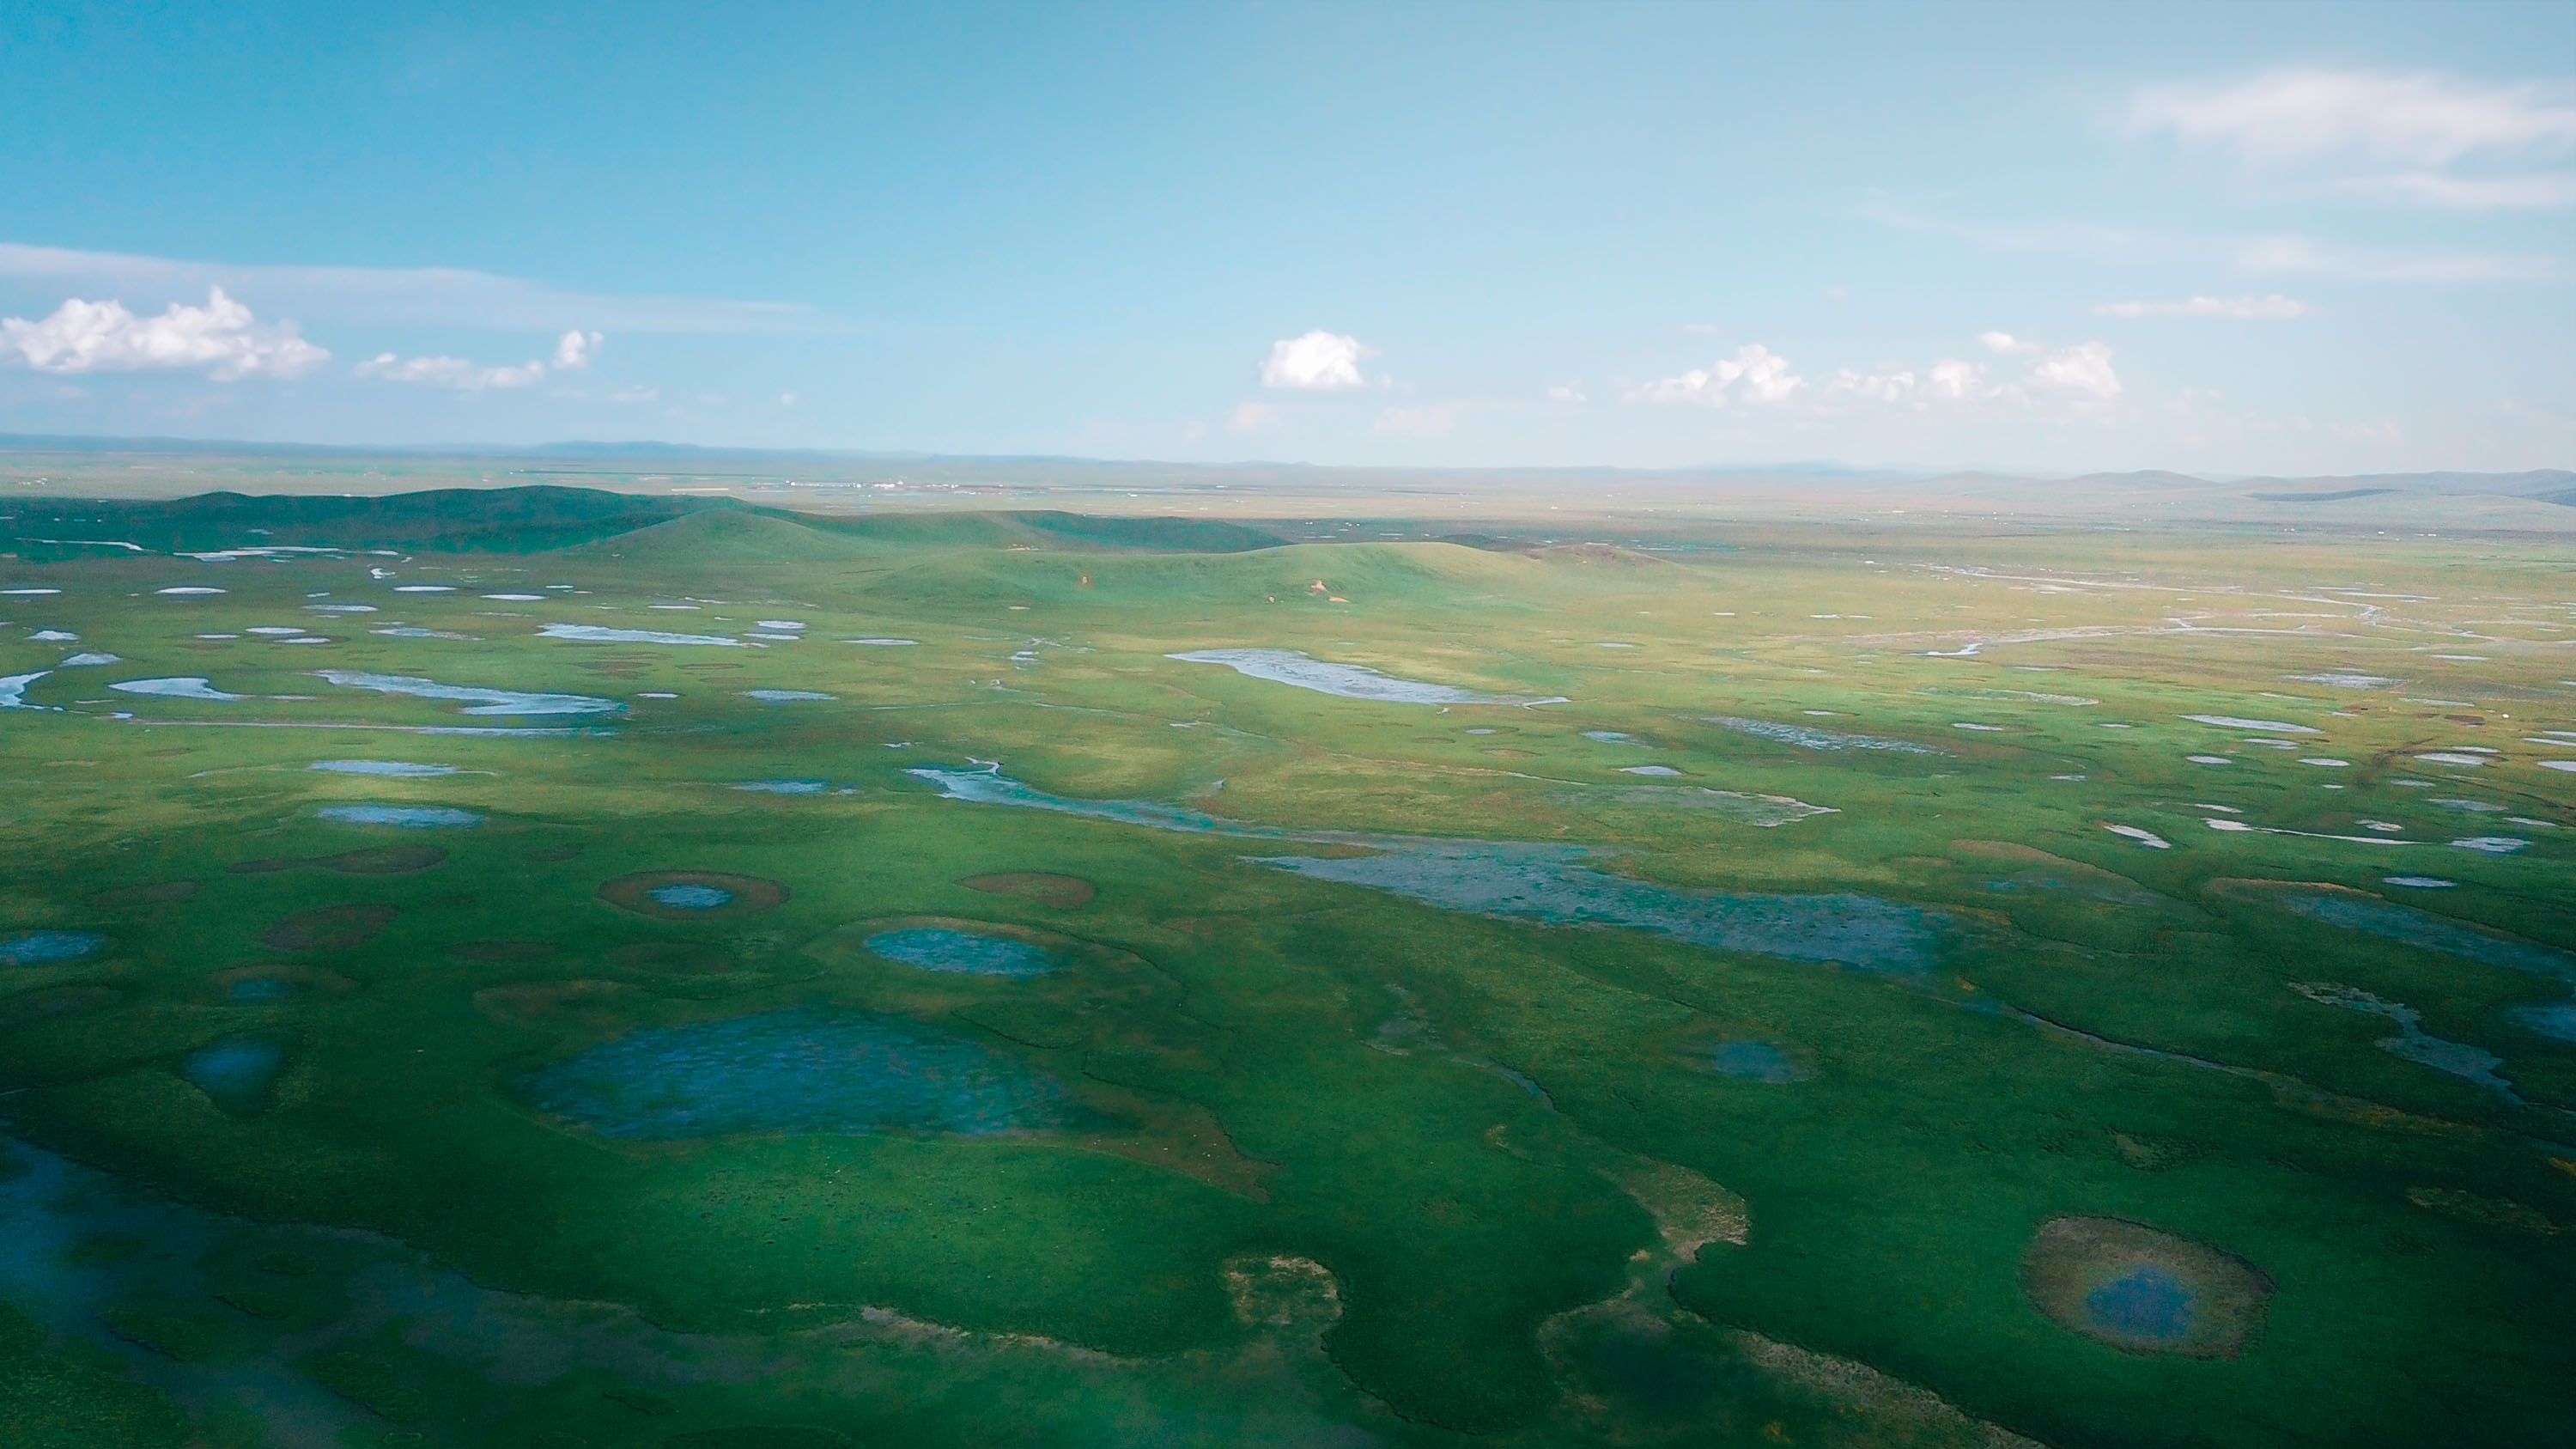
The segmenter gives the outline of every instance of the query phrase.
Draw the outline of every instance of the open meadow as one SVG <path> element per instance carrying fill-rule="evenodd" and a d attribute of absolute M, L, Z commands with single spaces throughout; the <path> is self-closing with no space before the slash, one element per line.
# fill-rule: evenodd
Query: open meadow
<path fill-rule="evenodd" d="M 0 1158 L 0 1414 L 31 1444 L 825 1449 L 825 1445 L 1998 1446 L 2567 1445 L 2576 1401 L 2576 589 L 2566 531 L 2447 533 L 2429 501 L 2392 528 L 1926 518 L 1487 514 L 1393 494 L 1322 508 L 1031 510 L 1006 498 L 809 513 L 668 492 L 493 492 L 87 504 L 21 490 L 0 501 Z"/>

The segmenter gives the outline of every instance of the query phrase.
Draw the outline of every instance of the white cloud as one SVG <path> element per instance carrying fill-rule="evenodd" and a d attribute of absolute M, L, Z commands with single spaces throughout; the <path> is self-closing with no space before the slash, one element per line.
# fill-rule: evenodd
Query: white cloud
<path fill-rule="evenodd" d="M 2019 339 L 2005 332 L 1991 330 L 1978 334 L 1977 340 L 1992 352 L 2008 355 L 2024 355 L 2043 351 L 2043 344 L 2025 339 Z"/>
<path fill-rule="evenodd" d="M 1932 404 L 1961 403 L 2005 399 L 2026 403 L 2027 397 L 2017 385 L 1989 383 L 1983 363 L 1943 357 L 1919 375 L 1911 368 L 1889 368 L 1866 374 L 1847 369 L 1839 371 L 1826 385 L 1826 393 L 1909 407 L 1919 411 Z"/>
<path fill-rule="evenodd" d="M 2296 166 L 2361 173 L 2325 181 L 2325 190 L 2383 201 L 2474 210 L 2576 206 L 2576 174 L 2526 170 L 2536 162 L 2576 146 L 2576 86 L 2561 82 L 2488 83 L 2437 74 L 2288 68 L 2227 85 L 2145 86 L 2132 95 L 2128 119 L 2131 133 L 2169 132 L 2184 143 L 2227 148 L 2252 165 L 2275 169 Z M 2464 162 L 2484 168 L 2480 175 L 2455 174 Z"/>
<path fill-rule="evenodd" d="M 599 332 L 584 332 L 577 329 L 564 332 L 558 341 L 553 359 L 553 367 L 559 371 L 587 368 L 604 340 Z"/>
<path fill-rule="evenodd" d="M 2335 183 L 2331 189 L 2369 199 L 2438 206 L 2458 210 L 2555 209 L 2576 206 L 2576 173 L 2556 172 L 2513 176 L 2461 177 L 2430 171 L 2352 177 Z"/>
<path fill-rule="evenodd" d="M 1940 359 L 1928 371 L 1923 390 L 1924 395 L 1940 401 L 1971 401 L 2018 395 L 2018 389 L 1988 384 L 1983 364 L 1957 359 Z"/>
<path fill-rule="evenodd" d="M 2327 246 L 2302 235 L 2245 235 L 2166 233 L 2119 229 L 2078 222 L 1993 225 L 1926 217 L 1881 203 L 1862 208 L 1863 217 L 1907 232 L 1948 237 L 1993 251 L 2073 255 L 2107 263 L 2192 262 L 2231 266 L 2249 273 L 2295 272 L 2374 281 L 2437 282 L 2506 281 L 2549 282 L 2561 279 L 2568 270 L 2558 257 L 2539 254 L 2449 252 Z"/>
<path fill-rule="evenodd" d="M 1306 390 L 1339 390 L 1365 386 L 1358 363 L 1370 351 L 1354 337 L 1318 329 L 1294 338 L 1276 341 L 1262 368 L 1261 381 L 1265 387 Z"/>
<path fill-rule="evenodd" d="M 2184 142 L 2232 147 L 2251 162 L 2275 163 L 2341 155 L 2414 166 L 2443 166 L 2474 154 L 2563 150 L 2576 145 L 2576 88 L 2559 82 L 2483 83 L 2438 74 L 2283 68 L 2228 85 L 2192 84 L 2142 87 L 2131 98 L 2127 125 L 2134 132 L 2169 131 Z"/>
<path fill-rule="evenodd" d="M 1229 421 L 1232 428 L 1238 431 L 1256 431 L 1276 426 L 1281 419 L 1278 409 L 1268 404 L 1253 402 L 1245 402 L 1237 405 L 1232 411 Z"/>
<path fill-rule="evenodd" d="M 2098 305 L 2091 310 L 2097 315 L 2130 318 L 2159 317 L 2216 318 L 2234 320 L 2286 320 L 2305 315 L 2311 310 L 2306 304 L 2279 294 L 2260 296 L 2220 297 L 2197 295 L 2182 301 L 2166 302 L 2131 301 Z"/>
<path fill-rule="evenodd" d="M 1826 384 L 1826 392 L 1851 395 L 1880 402 L 1905 402 L 1914 399 L 1917 383 L 1916 374 L 1911 370 L 1895 369 L 1865 374 L 1841 368 Z"/>
<path fill-rule="evenodd" d="M 1804 379 L 1790 372 L 1790 362 L 1758 343 L 1741 346 L 1733 358 L 1720 360 L 1707 369 L 1693 369 L 1675 377 L 1657 380 L 1631 392 L 1631 399 L 1660 403 L 1694 403 L 1712 407 L 1725 407 L 1732 399 L 1759 406 L 1785 405 L 1806 384 Z"/>
<path fill-rule="evenodd" d="M 174 292 L 219 286 L 232 295 L 253 295 L 310 321 L 368 324 L 414 324 L 507 331 L 547 331 L 586 325 L 644 334 L 748 334 L 796 331 L 815 327 L 818 318 L 801 304 L 725 299 L 594 293 L 560 289 L 545 283 L 466 269 L 244 265 L 0 243 L 0 277 L 42 279 L 114 289 Z"/>
<path fill-rule="evenodd" d="M 1588 402 L 1588 395 L 1578 380 L 1577 382 L 1549 386 L 1545 392 L 1547 400 L 1555 403 L 1578 404 Z"/>
<path fill-rule="evenodd" d="M 2462 253 L 2428 253 L 2327 246 L 2301 235 L 2242 238 L 2236 243 L 2233 260 L 2241 270 L 2256 273 L 2294 273 L 2374 281 L 2455 282 L 2494 281 L 2554 281 L 2565 274 L 2560 260 L 2546 256 Z"/>
<path fill-rule="evenodd" d="M 400 383 L 431 385 L 465 391 L 518 388 L 530 385 L 546 376 L 546 364 L 534 359 L 517 366 L 481 366 L 465 359 L 446 356 L 426 356 L 404 359 L 389 351 L 356 365 L 356 375 Z"/>
<path fill-rule="evenodd" d="M 72 297 L 43 319 L 0 318 L 0 358 L 14 352 L 23 365 L 41 371 L 66 374 L 207 367 L 214 380 L 227 381 L 256 376 L 293 378 L 328 360 L 329 352 L 298 337 L 294 322 L 260 326 L 250 309 L 216 287 L 203 308 L 173 303 L 159 316 L 137 317 L 117 300 L 94 302 Z"/>
<path fill-rule="evenodd" d="M 2030 366 L 2026 379 L 2035 386 L 2072 397 L 2083 403 L 2104 403 L 2121 394 L 2123 386 L 2111 364 L 2112 350 L 2100 341 L 2089 341 L 2048 353 Z"/>

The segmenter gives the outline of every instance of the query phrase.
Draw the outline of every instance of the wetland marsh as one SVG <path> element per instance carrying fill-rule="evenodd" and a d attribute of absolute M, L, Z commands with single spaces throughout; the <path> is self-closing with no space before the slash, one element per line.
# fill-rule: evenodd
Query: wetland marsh
<path fill-rule="evenodd" d="M 225 528 L 182 533 L 132 504 L 108 546 L 0 558 L 0 1128 L 0 1412 L 96 1446 L 1084 1444 L 2302 1446 L 2567 1443 L 2576 1315 L 2576 613 L 2559 540 L 1677 522 L 1614 545 L 1504 519 L 1461 541 L 1289 542 L 1342 525 L 968 513 L 810 517 L 724 504 L 547 500 L 453 501 L 417 541 L 368 553 L 228 503 Z"/>

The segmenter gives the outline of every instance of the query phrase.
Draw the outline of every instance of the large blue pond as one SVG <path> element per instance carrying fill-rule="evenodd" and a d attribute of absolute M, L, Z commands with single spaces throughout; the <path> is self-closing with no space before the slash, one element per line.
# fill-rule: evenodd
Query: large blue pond
<path fill-rule="evenodd" d="M 868 950 L 888 959 L 932 971 L 1017 978 L 1035 977 L 1056 970 L 1062 963 L 1042 949 L 1017 940 L 978 935 L 946 928 L 909 928 L 872 934 L 863 941 Z"/>
<path fill-rule="evenodd" d="M 661 1140 L 768 1131 L 847 1133 L 902 1131 L 982 1135 L 1075 1127 L 1097 1120 L 1050 1079 L 972 1041 L 903 1018 L 843 1009 L 798 1008 L 680 1026 L 637 1030 L 519 1078 L 516 1091 L 529 1105 L 613 1138 Z"/>
<path fill-rule="evenodd" d="M 284 1052 L 277 1042 L 257 1037 L 234 1037 L 220 1040 L 190 1055 L 180 1066 L 180 1075 L 203 1091 L 225 1112 L 239 1116 L 255 1115 L 267 1107 L 269 1090 L 284 1063 Z"/>
<path fill-rule="evenodd" d="M 1613 874 L 1591 864 L 1602 855 L 1580 846 L 1284 829 L 1237 822 L 1155 802 L 1059 797 L 999 773 L 998 768 L 909 767 L 904 773 L 936 785 L 950 798 L 1108 819 L 1163 830 L 1362 847 L 1379 853 L 1361 857 L 1250 856 L 1251 860 L 1307 876 L 1379 889 L 1448 909 L 1500 917 L 1641 929 L 1720 949 L 1893 971 L 1920 971 L 1930 965 L 1945 918 L 1912 906 L 1852 893 L 1797 895 L 1747 894 L 1679 887 Z"/>
<path fill-rule="evenodd" d="M 106 938 L 98 933 L 73 930 L 37 930 L 0 937 L 0 966 L 29 966 L 53 964 L 81 959 L 96 953 L 104 947 Z"/>
<path fill-rule="evenodd" d="M 2189 1287 L 2159 1266 L 2140 1263 L 2089 1291 L 2083 1301 L 2086 1315 L 2096 1327 L 2127 1337 L 2164 1342 L 2180 1340 L 2189 1331 L 2193 1315 L 2193 1296 Z"/>
<path fill-rule="evenodd" d="M 483 815 L 451 807 L 415 807 L 372 805 L 335 805 L 320 808 L 316 813 L 322 818 L 341 823 L 368 825 L 387 825 L 405 828 L 470 828 L 483 822 Z"/>
<path fill-rule="evenodd" d="M 1714 1070 L 1723 1075 L 1770 1083 L 1787 1083 L 1801 1080 L 1805 1074 L 1777 1047 L 1770 1043 L 1754 1040 L 1730 1040 L 1717 1045 L 1711 1056 L 1711 1064 Z"/>

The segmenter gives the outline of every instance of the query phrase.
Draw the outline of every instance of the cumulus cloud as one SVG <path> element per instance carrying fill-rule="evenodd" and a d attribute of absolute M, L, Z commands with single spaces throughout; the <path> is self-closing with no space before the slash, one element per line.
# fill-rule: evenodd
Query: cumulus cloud
<path fill-rule="evenodd" d="M 2286 320 L 2302 316 L 2312 310 L 2305 304 L 2281 294 L 2260 296 L 2220 297 L 2197 295 L 2181 301 L 2161 302 L 2130 301 L 2098 305 L 2093 310 L 2096 315 L 2130 318 L 2165 317 L 2218 318 L 2232 320 Z"/>
<path fill-rule="evenodd" d="M 1721 359 L 1706 369 L 1695 369 L 1647 384 L 1631 393 L 1632 398 L 1657 403 L 1691 403 L 1722 408 L 1734 400 L 1757 406 L 1783 406 L 1807 383 L 1791 371 L 1789 361 L 1758 343 L 1741 346 L 1733 358 Z"/>
<path fill-rule="evenodd" d="M 216 287 L 204 308 L 174 303 L 158 316 L 138 317 L 117 300 L 94 302 L 72 297 L 43 319 L 0 318 L 0 359 L 10 356 L 32 369 L 60 374 L 205 368 L 214 380 L 229 381 L 250 377 L 293 378 L 328 360 L 329 352 L 299 337 L 292 321 L 263 327 L 248 308 Z"/>
<path fill-rule="evenodd" d="M 1261 382 L 1265 387 L 1304 390 L 1342 390 L 1366 385 L 1358 363 L 1370 351 L 1354 337 L 1318 329 L 1294 338 L 1276 341 L 1261 370 Z"/>
<path fill-rule="evenodd" d="M 1545 391 L 1545 396 L 1548 401 L 1557 403 L 1580 404 L 1588 401 L 1588 395 L 1578 380 L 1570 383 L 1551 385 Z"/>
<path fill-rule="evenodd" d="M 387 351 L 356 365 L 356 375 L 400 383 L 431 385 L 463 391 L 522 388 L 543 379 L 547 370 L 544 362 L 533 359 L 516 366 L 482 366 L 465 359 L 438 355 L 403 358 Z"/>
<path fill-rule="evenodd" d="M 2452 174 L 2459 165 L 2522 167 L 2576 147 L 2576 87 L 2563 82 L 2483 82 L 2434 73 L 2294 68 L 2272 71 L 2233 83 L 2146 86 L 2132 94 L 2126 123 L 2133 134 L 2169 132 L 2184 143 L 2228 149 L 2250 164 L 2266 167 L 2305 165 L 2369 172 L 2328 183 L 2330 188 L 2385 200 L 2471 209 L 2576 205 L 2576 179 L 2564 173 L 2464 176 Z"/>
<path fill-rule="evenodd" d="M 2053 351 L 2033 363 L 2027 373 L 2027 381 L 2037 387 L 2073 398 L 2081 403 L 2105 403 L 2121 394 L 2124 386 L 2111 365 L 2112 349 L 2099 341 L 2090 341 Z"/>
<path fill-rule="evenodd" d="M 2021 355 L 2035 353 L 2043 350 L 2042 344 L 2025 339 L 2017 338 L 2005 332 L 1990 330 L 1978 334 L 1977 341 L 1991 351 L 2008 355 Z"/>
<path fill-rule="evenodd" d="M 2028 401 L 2018 385 L 1990 383 L 1983 363 L 1943 357 L 1920 374 L 1909 368 L 1891 368 L 1865 374 L 1846 369 L 1838 372 L 1826 385 L 1829 394 L 1910 407 L 1918 411 L 1935 404 L 1960 403 L 2002 399 Z"/>
<path fill-rule="evenodd" d="M 587 367 L 604 340 L 600 333 L 576 330 L 565 331 L 558 340 L 553 359 L 553 367 L 557 370 L 573 370 Z"/>

